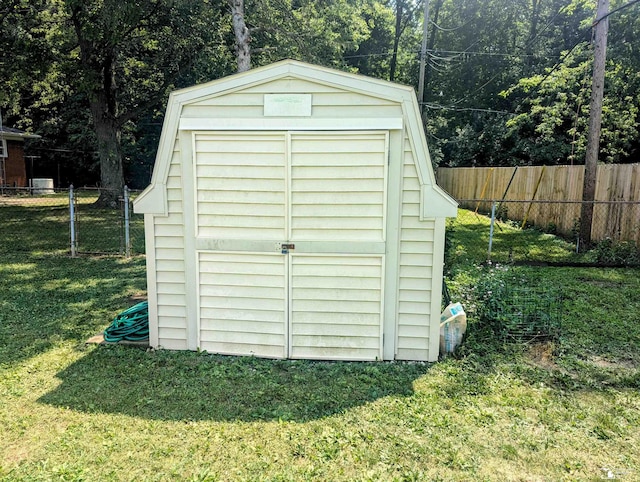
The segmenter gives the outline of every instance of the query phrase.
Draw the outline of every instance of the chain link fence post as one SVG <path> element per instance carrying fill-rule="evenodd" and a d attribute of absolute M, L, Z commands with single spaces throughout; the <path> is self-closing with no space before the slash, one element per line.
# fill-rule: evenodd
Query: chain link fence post
<path fill-rule="evenodd" d="M 77 257 L 77 240 L 76 221 L 75 202 L 75 198 L 73 185 L 70 185 L 69 190 L 69 205 L 70 227 L 70 243 L 71 257 L 73 258 Z"/>
<path fill-rule="evenodd" d="M 124 220 L 125 252 L 125 256 L 130 259 L 131 255 L 131 248 L 130 225 L 130 208 L 129 189 L 125 184 L 124 189 L 124 206 L 123 204 L 124 212 Z"/>

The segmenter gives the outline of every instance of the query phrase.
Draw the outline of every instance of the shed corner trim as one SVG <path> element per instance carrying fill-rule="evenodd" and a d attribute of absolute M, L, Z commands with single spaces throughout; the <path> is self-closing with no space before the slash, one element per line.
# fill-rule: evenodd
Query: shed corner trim
<path fill-rule="evenodd" d="M 455 218 L 457 214 L 458 203 L 453 198 L 437 185 L 421 185 L 421 220 L 432 218 L 444 218 L 448 217 Z"/>
<path fill-rule="evenodd" d="M 146 214 L 167 215 L 168 211 L 166 192 L 166 186 L 163 184 L 152 184 L 144 190 L 133 202 L 134 213 L 141 214 Z"/>

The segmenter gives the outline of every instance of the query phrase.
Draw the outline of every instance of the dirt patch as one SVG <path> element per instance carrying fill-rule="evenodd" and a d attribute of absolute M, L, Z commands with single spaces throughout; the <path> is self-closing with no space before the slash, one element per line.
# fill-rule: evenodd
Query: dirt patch
<path fill-rule="evenodd" d="M 528 348 L 528 356 L 532 363 L 537 366 L 549 370 L 553 370 L 559 368 L 555 362 L 554 357 L 555 343 L 551 341 L 544 341 L 542 342 L 530 344 Z"/>
<path fill-rule="evenodd" d="M 594 356 L 589 358 L 589 362 L 595 365 L 600 368 L 609 369 L 621 369 L 619 368 L 630 370 L 637 368 L 637 364 L 630 360 L 615 360 L 617 361 L 608 360 L 599 356 Z"/>
<path fill-rule="evenodd" d="M 21 445 L 7 447 L 4 452 L 2 458 L 4 462 L 8 465 L 17 465 L 24 460 L 28 459 L 30 455 L 30 452 L 28 448 Z M 2 475 L 2 467 L 0 464 L 0 475 Z"/>
<path fill-rule="evenodd" d="M 148 297 L 146 292 L 139 292 L 134 294 L 129 297 L 128 302 L 132 304 L 133 305 L 148 300 Z"/>

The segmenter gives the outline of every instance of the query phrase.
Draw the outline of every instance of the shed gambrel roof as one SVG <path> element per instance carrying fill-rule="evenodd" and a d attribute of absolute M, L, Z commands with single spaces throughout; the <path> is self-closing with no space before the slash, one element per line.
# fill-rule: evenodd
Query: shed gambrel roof
<path fill-rule="evenodd" d="M 344 125 L 351 129 L 374 129 L 381 125 L 405 127 L 416 161 L 416 167 L 421 187 L 421 218 L 446 217 L 456 217 L 457 203 L 444 191 L 436 185 L 434 173 L 432 168 L 418 103 L 413 88 L 390 82 L 291 60 L 284 60 L 273 64 L 173 92 L 169 97 L 153 173 L 150 185 L 134 202 L 135 212 L 163 215 L 167 213 L 166 185 L 176 137 L 180 129 L 197 130 L 202 128 L 236 130 L 248 125 L 256 125 L 256 119 L 246 122 L 242 119 L 205 119 L 183 118 L 182 113 L 185 106 L 195 104 L 209 98 L 219 97 L 282 79 L 297 79 L 368 96 L 399 104 L 402 108 L 403 119 L 388 119 L 357 117 L 350 119 L 340 118 L 341 126 L 331 122 L 315 122 L 312 130 L 341 130 Z M 259 127 L 263 129 L 280 130 L 286 123 L 286 119 L 275 117 L 265 117 Z M 304 125 L 303 119 L 295 118 L 295 125 Z"/>

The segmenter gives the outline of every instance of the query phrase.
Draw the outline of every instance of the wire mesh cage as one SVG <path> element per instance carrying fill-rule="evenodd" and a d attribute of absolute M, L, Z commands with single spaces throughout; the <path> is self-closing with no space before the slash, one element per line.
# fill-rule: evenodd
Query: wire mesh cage
<path fill-rule="evenodd" d="M 525 342 L 533 342 L 554 339 L 559 335 L 564 307 L 564 299 L 559 290 L 553 287 L 543 286 L 528 286 L 517 285 L 513 286 L 506 286 L 502 294 L 503 299 L 495 313 L 497 325 L 502 336 L 506 341 Z"/>

